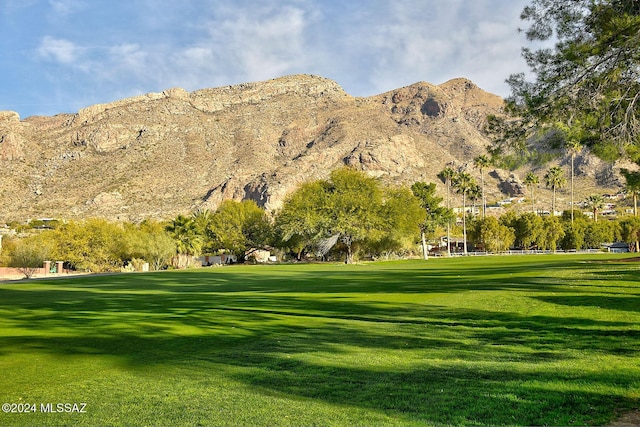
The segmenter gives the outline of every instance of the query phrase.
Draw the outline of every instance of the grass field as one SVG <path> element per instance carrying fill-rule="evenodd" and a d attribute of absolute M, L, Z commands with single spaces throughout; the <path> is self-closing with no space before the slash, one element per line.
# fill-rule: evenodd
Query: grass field
<path fill-rule="evenodd" d="M 238 266 L 160 273 L 112 275 L 0 284 L 0 402 L 36 411 L 29 413 L 0 413 L 0 425 L 324 425 L 604 425 L 623 412 L 640 407 L 640 262 L 611 262 L 624 256 L 595 254 L 460 258 L 345 265 Z M 82 413 L 52 412 L 58 403 L 77 403 Z"/>

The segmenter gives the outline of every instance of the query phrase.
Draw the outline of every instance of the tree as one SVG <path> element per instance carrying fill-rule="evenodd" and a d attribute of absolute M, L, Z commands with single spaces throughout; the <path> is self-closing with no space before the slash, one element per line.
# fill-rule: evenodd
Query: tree
<path fill-rule="evenodd" d="M 17 242 L 10 256 L 9 266 L 16 268 L 24 275 L 26 279 L 30 279 L 43 265 L 48 253 L 47 247 L 43 245 L 34 238 L 26 238 L 18 241 Z"/>
<path fill-rule="evenodd" d="M 438 206 L 428 205 L 430 209 L 429 213 L 421 202 L 421 198 L 414 195 L 412 186 L 411 190 L 404 188 L 391 188 L 383 190 L 383 205 L 381 211 L 384 220 L 381 237 L 370 241 L 373 245 L 384 250 L 388 253 L 394 251 L 415 246 L 417 235 L 431 235 L 438 224 L 442 223 L 443 219 L 438 217 L 438 212 L 445 209 Z M 443 201 L 435 196 L 435 184 L 430 184 L 433 186 L 434 198 Z M 431 204 L 434 200 L 428 200 Z"/>
<path fill-rule="evenodd" d="M 561 188 L 566 184 L 566 180 L 564 177 L 564 171 L 558 166 L 554 166 L 548 170 L 544 177 L 545 181 L 547 187 L 551 187 L 553 191 L 552 200 L 552 211 L 551 215 L 555 215 L 556 207 L 555 203 L 556 201 L 556 189 Z"/>
<path fill-rule="evenodd" d="M 347 168 L 342 168 L 333 171 L 330 176 L 330 184 L 327 189 L 329 193 L 329 211 L 327 216 L 331 221 L 327 235 L 340 235 L 339 239 L 346 246 L 346 254 L 345 263 L 349 264 L 353 262 L 353 245 L 368 239 L 379 239 L 384 222 L 381 215 L 382 197 L 382 191 L 377 181 L 361 172 Z"/>
<path fill-rule="evenodd" d="M 579 250 L 585 247 L 585 231 L 588 224 L 585 218 L 575 216 L 573 224 L 570 220 L 570 215 L 565 215 L 562 222 L 564 230 L 564 235 L 560 241 L 560 247 L 564 250 Z"/>
<path fill-rule="evenodd" d="M 526 250 L 534 248 L 534 246 L 539 246 L 539 243 L 542 239 L 544 233 L 543 222 L 541 217 L 533 213 L 524 213 L 516 219 L 514 224 L 515 238 L 516 244 Z"/>
<path fill-rule="evenodd" d="M 539 242 L 539 249 L 549 250 L 556 252 L 558 243 L 565 235 L 564 228 L 558 217 L 552 216 L 547 216 L 542 218 L 543 220 L 543 229 L 544 231 Z"/>
<path fill-rule="evenodd" d="M 475 239 L 483 244 L 486 251 L 493 253 L 506 251 L 513 243 L 515 239 L 515 235 L 512 229 L 501 223 L 494 217 L 485 217 L 474 222 L 473 228 L 473 232 Z"/>
<path fill-rule="evenodd" d="M 600 249 L 603 243 L 608 243 L 616 241 L 620 238 L 620 227 L 617 222 L 609 221 L 602 221 L 598 222 L 592 222 L 588 223 L 584 231 L 584 246 L 587 248 Z"/>
<path fill-rule="evenodd" d="M 265 248 L 271 240 L 271 224 L 267 213 L 252 200 L 246 200 L 241 202 L 227 200 L 222 202 L 212 217 L 208 231 L 215 247 L 227 250 L 234 254 L 239 261 L 243 261 L 250 251 L 257 249 Z"/>
<path fill-rule="evenodd" d="M 565 139 L 565 148 L 570 155 L 571 163 L 570 183 L 571 201 L 570 205 L 571 207 L 571 220 L 573 223 L 574 217 L 574 213 L 573 215 L 574 207 L 574 175 L 575 177 L 574 164 L 576 155 L 580 152 L 581 146 L 578 140 L 574 138 Z"/>
<path fill-rule="evenodd" d="M 638 196 L 640 193 L 640 172 L 636 171 L 631 171 L 627 169 L 621 169 L 621 173 L 624 177 L 626 182 L 625 185 L 627 192 L 631 193 L 633 200 L 633 208 L 634 216 L 638 216 Z"/>
<path fill-rule="evenodd" d="M 532 213 L 536 213 L 535 206 L 534 187 L 539 184 L 539 177 L 535 174 L 533 172 L 529 172 L 525 177 L 524 182 L 525 185 L 529 187 L 531 196 L 532 209 Z"/>
<path fill-rule="evenodd" d="M 330 219 L 324 211 L 329 202 L 328 181 L 318 180 L 304 183 L 295 191 L 289 194 L 284 200 L 282 209 L 277 213 L 275 221 L 275 228 L 281 242 L 291 248 L 296 254 L 297 259 L 300 260 L 303 252 L 320 239 L 324 237 Z"/>
<path fill-rule="evenodd" d="M 560 122 L 572 131 L 581 145 L 587 145 L 597 154 L 610 160 L 623 154 L 638 162 L 638 139 L 640 127 L 640 56 L 637 49 L 640 44 L 640 2 L 633 0 L 534 0 L 522 11 L 521 18 L 531 24 L 525 33 L 530 42 L 543 42 L 542 47 L 536 50 L 525 48 L 522 52 L 535 81 L 527 81 L 524 73 L 512 75 L 508 80 L 512 95 L 507 99 L 509 111 L 515 116 L 520 117 L 531 134 Z M 551 40 L 555 41 L 554 47 L 548 47 Z"/>
<path fill-rule="evenodd" d="M 189 264 L 192 257 L 199 255 L 203 246 L 203 236 L 200 232 L 198 225 L 192 216 L 188 216 L 180 214 L 166 226 L 166 230 L 175 242 L 176 251 L 175 266 L 181 268 L 185 267 Z"/>
<path fill-rule="evenodd" d="M 54 230 L 48 230 L 41 235 L 46 236 L 54 243 L 52 247 L 52 257 L 68 262 L 74 269 L 91 272 L 105 272 L 120 271 L 124 263 L 123 257 L 128 247 L 126 240 L 124 227 L 120 224 L 112 223 L 102 219 L 91 218 L 81 221 L 70 221 L 61 225 Z"/>
<path fill-rule="evenodd" d="M 159 222 L 147 219 L 143 221 L 138 225 L 130 224 L 125 224 L 125 248 L 123 248 L 123 259 L 127 259 L 131 262 L 134 259 L 141 259 L 149 263 L 150 268 L 155 271 L 160 270 L 168 266 L 172 259 L 176 254 L 176 244 L 174 240 L 166 230 L 164 224 Z"/>
<path fill-rule="evenodd" d="M 596 194 L 588 196 L 586 201 L 588 206 L 591 210 L 593 214 L 593 218 L 596 223 L 598 218 L 597 216 L 598 211 L 602 209 L 604 205 L 604 199 L 602 195 Z"/>
<path fill-rule="evenodd" d="M 447 194 L 446 205 L 447 209 L 450 209 L 450 191 L 452 183 L 453 178 L 455 177 L 456 173 L 452 168 L 447 166 L 437 175 L 446 185 L 447 189 Z M 447 255 L 451 256 L 450 231 L 451 222 L 450 219 L 447 223 Z"/>
<path fill-rule="evenodd" d="M 285 200 L 283 207 L 277 218 L 277 227 L 285 242 L 296 235 L 303 236 L 311 241 L 335 243 L 338 239 L 345 248 L 345 263 L 352 263 L 356 246 L 372 242 L 378 242 L 387 237 L 397 243 L 402 233 L 419 233 L 418 224 L 424 219 L 424 215 L 416 198 L 406 190 L 390 190 L 385 192 L 378 181 L 362 172 L 348 168 L 333 170 L 329 180 L 321 180 L 305 184 Z"/>
<path fill-rule="evenodd" d="M 484 169 L 487 168 L 491 163 L 489 157 L 485 155 L 481 155 L 473 158 L 474 167 L 480 169 L 481 175 L 481 185 L 482 203 L 483 201 L 482 208 L 482 217 L 484 218 L 486 215 L 486 201 L 485 190 Z"/>
<path fill-rule="evenodd" d="M 459 194 L 462 194 L 463 198 L 463 207 L 462 211 L 463 227 L 463 250 L 464 254 L 468 254 L 467 245 L 466 213 L 466 197 L 469 192 L 476 186 L 475 182 L 473 178 L 469 173 L 465 172 L 459 172 L 454 176 L 453 181 L 453 186 Z"/>
<path fill-rule="evenodd" d="M 436 196 L 436 186 L 434 183 L 416 182 L 411 187 L 413 194 L 419 201 L 422 208 L 426 214 L 424 221 L 421 221 L 420 228 L 423 256 L 424 260 L 428 258 L 428 253 L 426 245 L 426 235 L 435 232 L 438 226 L 443 226 L 449 223 L 453 215 L 450 209 L 445 207 L 440 206 L 443 200 L 442 198 Z"/>
<path fill-rule="evenodd" d="M 633 245 L 635 252 L 640 252 L 640 217 L 634 216 L 630 217 L 626 217 L 620 221 L 621 231 L 621 237 L 625 242 L 629 243 L 630 247 Z"/>

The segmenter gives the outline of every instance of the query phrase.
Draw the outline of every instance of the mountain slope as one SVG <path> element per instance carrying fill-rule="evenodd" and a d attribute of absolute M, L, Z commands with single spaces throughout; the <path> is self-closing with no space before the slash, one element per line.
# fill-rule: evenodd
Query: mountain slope
<path fill-rule="evenodd" d="M 63 114 L 52 117 L 30 117 L 21 121 L 15 112 L 0 112 L 0 166 L 2 170 L 0 189 L 0 220 L 46 217 L 64 218 L 98 216 L 115 219 L 137 220 L 146 217 L 166 218 L 199 208 L 215 209 L 222 200 L 250 198 L 269 209 L 278 208 L 287 193 L 306 180 L 326 177 L 331 170 L 346 164 L 363 170 L 392 184 L 409 184 L 417 180 L 436 181 L 438 172 L 450 162 L 464 165 L 483 152 L 488 142 L 480 131 L 487 114 L 499 113 L 503 102 L 501 98 L 483 91 L 466 79 L 455 79 L 438 86 L 423 82 L 368 98 L 353 98 L 333 81 L 318 76 L 296 75 L 268 81 L 187 92 L 179 88 L 89 107 L 74 114 Z M 489 178 L 487 192 L 499 199 L 499 179 Z"/>

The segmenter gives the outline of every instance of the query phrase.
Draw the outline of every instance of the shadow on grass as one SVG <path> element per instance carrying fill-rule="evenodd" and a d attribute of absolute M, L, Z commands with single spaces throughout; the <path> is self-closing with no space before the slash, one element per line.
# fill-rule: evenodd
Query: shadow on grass
<path fill-rule="evenodd" d="M 574 304 L 592 307 L 621 304 L 617 297 L 571 296 L 563 285 L 543 276 L 553 265 L 541 265 L 531 274 L 522 266 L 476 268 L 464 273 L 465 282 L 475 278 L 475 284 L 460 283 L 457 272 L 447 268 L 379 269 L 360 271 L 318 268 L 293 274 L 287 269 L 228 271 L 220 273 L 214 270 L 167 274 L 140 275 L 30 284 L 0 288 L 2 321 L 11 329 L 29 331 L 30 336 L 0 336 L 0 354 L 34 351 L 62 355 L 106 355 L 118 357 L 126 368 L 134 370 L 152 365 L 190 366 L 206 375 L 222 375 L 239 380 L 259 391 L 289 398 L 303 398 L 382 411 L 409 423 L 507 425 L 535 425 L 606 424 L 616 408 L 638 404 L 623 392 L 638 386 L 636 372 L 589 371 L 580 367 L 580 356 L 613 355 L 635 358 L 640 352 L 640 332 L 633 318 L 629 322 L 535 315 L 401 302 L 346 298 L 345 294 L 449 293 L 476 290 L 494 291 L 497 299 L 506 291 L 532 293 L 541 301 L 570 306 Z M 558 369 L 556 363 L 575 363 L 576 369 Z"/>

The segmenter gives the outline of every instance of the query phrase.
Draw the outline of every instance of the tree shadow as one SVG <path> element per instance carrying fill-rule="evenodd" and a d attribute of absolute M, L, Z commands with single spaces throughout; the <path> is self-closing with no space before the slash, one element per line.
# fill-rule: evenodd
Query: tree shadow
<path fill-rule="evenodd" d="M 452 269 L 431 267 L 410 272 L 392 268 L 387 272 L 349 270 L 349 275 L 333 269 L 319 268 L 291 276 L 291 272 L 272 269 L 270 274 L 211 270 L 180 273 L 99 277 L 0 288 L 2 323 L 13 330 L 29 331 L 27 336 L 0 336 L 0 355 L 31 351 L 65 356 L 82 355 L 106 355 L 116 357 L 125 369 L 138 370 L 151 365 L 192 366 L 206 373 L 212 370 L 266 392 L 381 411 L 411 424 L 539 425 L 604 424 L 616 408 L 638 404 L 620 390 L 638 388 L 637 372 L 559 370 L 554 367 L 586 356 L 609 355 L 634 358 L 640 354 L 640 334 L 635 317 L 620 321 L 507 313 L 493 310 L 460 308 L 414 302 L 356 299 L 352 294 L 418 294 L 458 292 L 473 290 L 522 292 L 528 298 L 566 306 L 617 307 L 635 314 L 636 295 L 630 297 L 631 303 L 612 296 L 568 295 L 563 283 L 537 283 L 548 279 L 531 277 L 519 266 L 506 270 L 489 266 L 465 272 L 464 277 L 496 276 L 473 285 L 459 283 Z M 385 358 L 408 358 L 396 366 Z M 585 391 L 584 383 L 595 385 L 589 389 L 603 392 Z M 379 364 L 367 360 L 379 354 Z M 539 265 L 541 274 L 552 266 Z"/>

